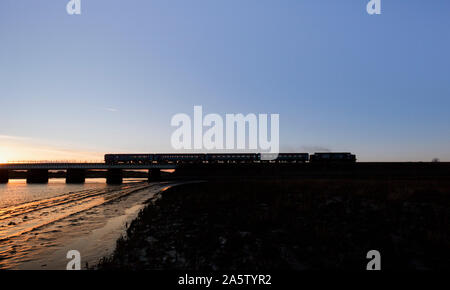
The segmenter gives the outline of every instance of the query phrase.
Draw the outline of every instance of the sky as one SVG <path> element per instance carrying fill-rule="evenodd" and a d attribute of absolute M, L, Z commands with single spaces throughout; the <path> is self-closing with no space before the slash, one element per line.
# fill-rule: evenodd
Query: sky
<path fill-rule="evenodd" d="M 360 161 L 430 161 L 434 158 L 450 162 L 450 0 L 382 0 L 382 15 L 369 15 L 366 11 L 367 0 L 185 0 L 81 0 L 81 15 L 67 15 L 66 0 L 1 0 L 0 8 L 0 161 L 25 160 L 100 160 L 105 152 L 172 152 L 170 138 L 175 128 L 169 123 L 175 114 L 184 113 L 192 116 L 194 105 L 202 105 L 204 114 L 251 113 L 280 114 L 280 151 L 310 152 L 319 151 L 353 151 Z"/>

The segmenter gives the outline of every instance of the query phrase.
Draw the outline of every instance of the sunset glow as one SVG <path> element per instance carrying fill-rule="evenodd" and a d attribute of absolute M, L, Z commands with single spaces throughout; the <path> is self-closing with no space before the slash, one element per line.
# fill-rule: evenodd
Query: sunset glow
<path fill-rule="evenodd" d="M 33 142 L 33 140 L 5 140 L 0 138 L 1 143 L 0 144 L 0 163 L 20 161 L 54 160 L 93 161 L 103 160 L 102 153 L 86 150 L 77 150 L 63 146 L 59 147 L 49 145 L 44 142 Z"/>
<path fill-rule="evenodd" d="M 9 150 L 5 150 L 5 148 L 4 147 L 0 147 L 0 163 L 6 163 L 10 160 L 11 156 L 9 153 L 10 152 Z"/>

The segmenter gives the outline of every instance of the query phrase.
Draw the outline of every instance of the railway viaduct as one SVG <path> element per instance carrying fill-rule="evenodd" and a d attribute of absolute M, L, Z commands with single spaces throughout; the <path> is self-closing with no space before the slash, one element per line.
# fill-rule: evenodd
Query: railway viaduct
<path fill-rule="evenodd" d="M 106 171 L 106 183 L 111 184 L 122 184 L 125 170 L 145 170 L 149 173 L 147 177 L 149 182 L 161 180 L 161 170 L 175 169 L 177 177 L 204 178 L 214 178 L 232 176 L 246 177 L 251 176 L 280 176 L 302 178 L 385 178 L 397 177 L 410 179 L 435 178 L 449 179 L 450 175 L 450 162 L 368 162 L 346 163 L 267 163 L 197 164 L 117 164 L 95 163 L 14 163 L 0 164 L 0 183 L 7 183 L 10 177 L 10 171 L 26 171 L 26 177 L 27 183 L 47 183 L 49 179 L 49 171 L 66 171 L 66 183 L 84 183 L 89 170 L 99 170 Z"/>
<path fill-rule="evenodd" d="M 26 171 L 26 177 L 27 183 L 47 183 L 49 179 L 49 171 L 51 170 L 66 171 L 66 183 L 84 183 L 86 178 L 86 172 L 89 170 L 106 170 L 106 179 L 108 184 L 121 184 L 123 180 L 123 170 L 148 170 L 148 181 L 159 181 L 161 174 L 161 169 L 175 169 L 177 164 L 145 165 L 122 164 L 120 165 L 110 165 L 103 163 L 37 163 L 16 163 L 0 164 L 0 183 L 7 183 L 9 180 L 9 173 L 11 170 L 20 171 Z"/>

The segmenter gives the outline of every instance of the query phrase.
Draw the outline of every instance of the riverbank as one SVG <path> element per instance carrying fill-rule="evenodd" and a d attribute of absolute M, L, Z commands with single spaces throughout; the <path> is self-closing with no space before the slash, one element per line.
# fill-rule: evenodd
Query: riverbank
<path fill-rule="evenodd" d="M 238 271 L 333 269 L 364 270 L 367 264 L 366 253 L 373 248 L 381 253 L 383 269 L 394 270 L 433 269 L 449 269 L 450 249 L 450 181 L 442 180 L 374 180 L 310 179 L 300 180 L 286 178 L 282 179 L 212 181 L 196 184 L 187 184 L 167 189 L 144 208 L 130 225 L 125 236 L 119 239 L 113 255 L 102 259 L 96 268 L 110 270 L 114 269 L 131 270 L 157 269 L 170 270 L 210 270 Z"/>

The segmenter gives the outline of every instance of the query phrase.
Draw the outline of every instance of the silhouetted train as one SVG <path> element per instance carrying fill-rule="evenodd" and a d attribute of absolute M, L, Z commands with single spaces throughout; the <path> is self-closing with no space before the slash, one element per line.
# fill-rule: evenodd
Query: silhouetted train
<path fill-rule="evenodd" d="M 303 163 L 307 162 L 316 163 L 326 163 L 330 162 L 337 163 L 352 163 L 356 162 L 356 157 L 354 154 L 341 152 L 328 152 L 326 153 L 317 153 L 310 155 L 307 153 L 279 153 L 276 159 L 268 161 L 270 154 L 250 153 L 224 153 L 202 154 L 187 153 L 183 154 L 106 154 L 104 158 L 106 164 L 145 164 L 178 164 L 183 163 L 187 164 L 204 163 L 258 163 L 263 162 L 286 163 Z"/>
<path fill-rule="evenodd" d="M 356 162 L 356 155 L 346 152 L 327 152 L 323 153 L 316 153 L 311 155 L 309 161 L 312 162 L 316 163 L 321 162 Z"/>

